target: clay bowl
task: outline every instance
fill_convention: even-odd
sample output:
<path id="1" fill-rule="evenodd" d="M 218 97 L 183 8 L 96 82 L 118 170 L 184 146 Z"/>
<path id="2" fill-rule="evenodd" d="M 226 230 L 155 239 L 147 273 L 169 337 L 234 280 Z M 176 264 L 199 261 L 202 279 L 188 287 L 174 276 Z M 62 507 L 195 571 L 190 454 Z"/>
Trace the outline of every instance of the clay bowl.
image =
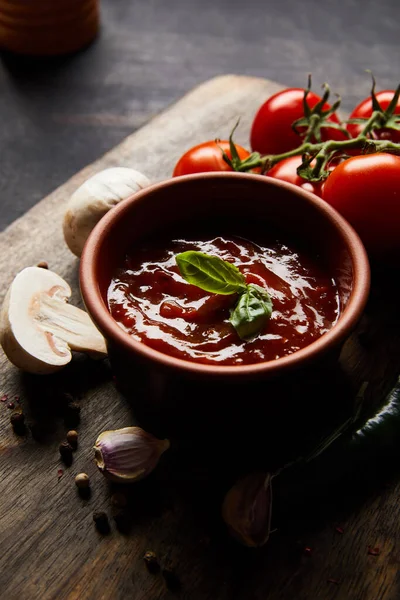
<path id="1" fill-rule="evenodd" d="M 264 176 L 229 173 L 207 173 L 171 179 L 147 188 L 112 209 L 99 223 L 89 237 L 82 256 L 80 270 L 80 282 L 83 299 L 90 316 L 107 341 L 112 368 L 123 391 L 132 398 L 146 398 L 138 404 L 148 409 L 149 414 L 159 414 L 162 422 L 173 413 L 171 407 L 182 416 L 185 412 L 182 408 L 189 393 L 192 406 L 204 406 L 203 398 L 207 398 L 207 403 L 234 396 L 243 385 L 247 391 L 251 381 L 260 387 L 260 382 L 274 381 L 274 385 L 281 386 L 290 379 L 290 374 L 309 369 L 315 370 L 316 365 L 335 360 L 343 344 L 355 327 L 362 314 L 369 293 L 370 275 L 366 252 L 358 236 L 349 224 L 332 208 L 314 195 L 290 184 Z M 281 231 L 286 239 L 293 238 L 304 242 L 320 254 L 338 284 L 342 308 L 341 316 L 330 331 L 308 346 L 288 356 L 271 361 L 241 366 L 215 366 L 190 362 L 161 353 L 133 339 L 111 317 L 106 304 L 107 290 L 115 267 L 122 264 L 124 255 L 133 242 L 169 229 L 179 224 L 210 221 L 214 224 L 220 219 L 228 220 L 233 234 L 241 235 L 241 224 L 247 219 L 260 229 Z"/>

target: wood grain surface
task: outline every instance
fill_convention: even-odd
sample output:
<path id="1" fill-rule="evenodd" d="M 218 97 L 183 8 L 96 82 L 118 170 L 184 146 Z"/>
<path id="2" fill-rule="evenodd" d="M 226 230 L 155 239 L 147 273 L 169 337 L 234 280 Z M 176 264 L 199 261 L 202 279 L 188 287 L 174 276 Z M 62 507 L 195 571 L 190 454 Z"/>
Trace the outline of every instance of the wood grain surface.
<path id="1" fill-rule="evenodd" d="M 55 376 L 37 377 L 20 373 L 1 355 L 1 395 L 8 394 L 8 401 L 0 403 L 0 597 L 9 600 L 79 600 L 166 599 L 176 597 L 198 600 L 266 599 L 271 600 L 395 600 L 400 597 L 400 527 L 399 510 L 400 478 L 398 468 L 372 461 L 332 483 L 315 481 L 297 497 L 292 497 L 269 543 L 261 550 L 246 550 L 228 538 L 220 519 L 221 483 L 225 474 L 191 459 L 182 448 L 170 450 L 152 477 L 128 490 L 127 526 L 120 532 L 114 522 L 110 497 L 116 488 L 108 485 L 94 465 L 92 447 L 99 432 L 135 423 L 133 407 L 116 389 L 108 363 L 76 357 L 71 365 Z M 60 223 L 68 197 L 87 177 L 104 168 L 118 165 L 138 168 L 155 181 L 169 177 L 176 160 L 187 147 L 207 139 L 226 136 L 240 115 L 241 120 L 237 142 L 244 143 L 256 107 L 281 86 L 264 79 L 233 76 L 218 77 L 200 86 L 95 163 L 85 168 L 0 234 L 1 301 L 13 277 L 20 269 L 44 260 L 73 286 L 75 303 L 81 304 L 77 281 L 78 262 L 64 245 Z M 371 300 L 358 332 L 345 346 L 338 369 L 314 375 L 319 386 L 314 385 L 321 418 L 328 420 L 349 391 L 342 392 L 336 379 L 342 374 L 350 378 L 352 391 L 363 381 L 369 381 L 370 408 L 380 402 L 397 378 L 400 362 L 400 325 L 394 299 L 398 298 L 398 278 L 375 273 Z M 57 450 L 68 428 L 66 418 L 67 393 L 80 402 L 79 445 L 70 468 L 63 467 Z M 142 558 L 146 549 L 155 551 L 164 567 L 173 569 L 179 583 L 147 572 Z M 24 436 L 16 436 L 11 429 L 9 401 L 22 408 L 30 428 Z M 94 528 L 92 516 L 94 510 L 107 510 L 111 524 L 111 534 L 102 537 Z M 92 481 L 90 498 L 80 498 L 73 482 L 75 474 L 87 471 Z M 288 415 L 287 428 L 302 437 L 302 421 Z M 379 548 L 377 556 L 368 553 L 368 547 Z M 310 402 L 306 395 L 300 395 L 302 403 Z M 207 432 L 202 443 L 207 448 Z M 385 310 L 379 309 L 385 297 Z M 215 455 L 215 466 L 222 462 Z"/>

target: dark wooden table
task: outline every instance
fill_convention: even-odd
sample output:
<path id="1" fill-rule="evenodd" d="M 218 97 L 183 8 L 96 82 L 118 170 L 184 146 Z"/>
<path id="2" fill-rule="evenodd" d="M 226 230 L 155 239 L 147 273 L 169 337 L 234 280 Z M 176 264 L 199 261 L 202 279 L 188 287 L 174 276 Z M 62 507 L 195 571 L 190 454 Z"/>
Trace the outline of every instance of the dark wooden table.
<path id="1" fill-rule="evenodd" d="M 174 468 L 174 455 L 166 467 L 129 493 L 136 519 L 128 536 L 114 531 L 107 539 L 96 535 L 90 516 L 94 509 L 110 509 L 110 489 L 97 475 L 90 449 L 95 433 L 105 428 L 123 426 L 133 417 L 130 407 L 113 387 L 108 366 L 95 364 L 82 371 L 79 359 L 59 377 L 48 380 L 17 374 L 2 358 L 2 390 L 20 396 L 30 422 L 50 427 L 21 439 L 14 437 L 8 422 L 8 409 L 2 403 L 0 456 L 4 487 L 0 511 L 1 597 L 7 600 L 76 600 L 96 598 L 107 600 L 173 598 L 160 577 L 148 576 L 142 562 L 143 552 L 151 547 L 176 568 L 182 584 L 180 597 L 195 600 L 397 600 L 400 587 L 398 509 L 399 469 L 382 469 L 378 462 L 363 464 L 359 473 L 347 473 L 333 494 L 312 482 L 318 496 L 291 500 L 293 510 L 280 521 L 280 531 L 263 550 L 255 553 L 228 541 L 209 490 L 209 475 L 198 465 L 187 485 Z M 111 0 L 103 2 L 103 31 L 96 44 L 75 57 L 43 62 L 3 56 L 0 71 L 0 104 L 2 113 L 0 184 L 2 229 L 87 163 L 93 161 L 190 88 L 213 75 L 230 72 L 260 75 L 287 85 L 303 85 L 307 73 L 312 70 L 317 86 L 327 79 L 344 98 L 343 109 L 349 109 L 370 90 L 365 68 L 372 68 L 382 88 L 395 86 L 398 76 L 397 24 L 400 7 L 394 0 L 368 6 L 361 2 L 306 2 L 284 1 L 262 9 L 258 3 L 181 1 L 137 3 Z M 12 226 L 0 240 L 2 276 L 7 285 L 26 258 L 24 235 L 36 226 L 43 238 L 32 243 L 29 261 L 49 258 L 72 285 L 77 302 L 77 263 L 61 245 L 60 218 L 63 203 L 85 173 L 53 195 L 26 220 Z M 366 347 L 353 340 L 351 361 L 357 382 L 371 375 L 373 393 L 382 395 L 395 381 L 399 359 L 399 327 L 397 311 L 382 311 Z M 62 398 L 55 398 L 61 389 L 85 396 L 82 401 L 81 444 L 73 467 L 58 481 L 58 444 L 65 432 Z M 169 126 L 165 118 L 159 125 L 165 134 L 150 176 L 170 172 L 174 160 L 167 156 Z M 72 477 L 76 469 L 88 471 L 94 483 L 92 498 L 82 502 L 75 494 Z M 147 136 L 143 134 L 134 150 L 127 144 L 109 162 L 137 159 L 140 169 L 147 162 L 139 157 Z M 43 208 L 54 217 L 54 229 L 43 235 Z M 215 132 L 214 121 L 223 109 L 216 101 L 206 131 Z M 381 548 L 378 556 L 368 555 L 368 545 Z M 374 296 L 372 307 L 375 318 L 379 297 Z M 254 82 L 254 93 L 260 94 L 261 84 Z M 13 248 L 12 259 L 4 258 Z M 392 297 L 397 297 L 396 281 Z"/>
<path id="2" fill-rule="evenodd" d="M 396 0 L 383 0 L 373 3 L 360 0 L 304 0 L 285 0 L 263 3 L 258 0 L 167 0 L 138 1 L 122 0 L 102 0 L 102 32 L 97 42 L 84 52 L 71 58 L 38 63 L 2 56 L 0 63 L 0 175 L 1 229 L 84 166 L 101 155 L 155 114 L 197 84 L 217 74 L 234 73 L 262 76 L 288 85 L 303 86 L 309 71 L 313 73 L 316 88 L 327 80 L 335 91 L 343 95 L 343 108 L 348 110 L 369 92 L 370 83 L 364 69 L 373 69 L 380 88 L 392 88 L 399 78 L 400 51 L 398 44 L 398 24 L 400 17 L 400 3 Z"/>

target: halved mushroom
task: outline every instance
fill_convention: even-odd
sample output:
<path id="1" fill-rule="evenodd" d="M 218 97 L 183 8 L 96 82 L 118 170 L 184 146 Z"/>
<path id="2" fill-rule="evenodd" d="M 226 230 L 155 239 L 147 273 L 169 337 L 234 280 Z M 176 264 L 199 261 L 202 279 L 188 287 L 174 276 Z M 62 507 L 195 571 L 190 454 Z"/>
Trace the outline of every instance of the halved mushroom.
<path id="1" fill-rule="evenodd" d="M 6 295 L 0 314 L 0 342 L 6 355 L 15 366 L 32 373 L 50 373 L 56 371 L 69 363 L 72 357 L 71 350 L 86 352 L 96 357 L 105 357 L 107 352 L 104 338 L 96 328 L 86 312 L 66 303 L 71 295 L 71 288 L 61 277 L 52 271 L 37 267 L 27 267 L 15 277 Z"/>

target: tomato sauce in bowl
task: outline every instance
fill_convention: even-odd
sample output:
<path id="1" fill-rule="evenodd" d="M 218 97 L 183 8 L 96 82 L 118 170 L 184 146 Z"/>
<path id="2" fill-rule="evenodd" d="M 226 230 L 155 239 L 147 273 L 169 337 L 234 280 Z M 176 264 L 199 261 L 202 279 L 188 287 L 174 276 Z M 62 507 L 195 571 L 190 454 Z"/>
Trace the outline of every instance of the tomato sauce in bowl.
<path id="1" fill-rule="evenodd" d="M 312 251 L 271 238 L 267 244 L 265 233 L 262 237 L 262 245 L 244 238 L 228 235 L 207 238 L 194 235 L 169 239 L 151 238 L 132 249 L 126 255 L 124 264 L 116 269 L 108 289 L 107 301 L 110 312 L 115 321 L 136 340 L 154 349 L 174 357 L 205 364 L 223 365 L 245 365 L 274 360 L 291 354 L 310 344 L 328 331 L 337 321 L 341 310 L 337 284 L 320 259 L 312 255 Z M 255 283 L 268 291 L 273 303 L 273 314 L 257 337 L 248 341 L 241 340 L 229 320 L 230 312 L 238 298 L 236 294 L 226 296 L 208 293 L 184 280 L 176 263 L 176 255 L 189 250 L 199 251 L 235 264 L 245 277 L 247 283 Z"/>

